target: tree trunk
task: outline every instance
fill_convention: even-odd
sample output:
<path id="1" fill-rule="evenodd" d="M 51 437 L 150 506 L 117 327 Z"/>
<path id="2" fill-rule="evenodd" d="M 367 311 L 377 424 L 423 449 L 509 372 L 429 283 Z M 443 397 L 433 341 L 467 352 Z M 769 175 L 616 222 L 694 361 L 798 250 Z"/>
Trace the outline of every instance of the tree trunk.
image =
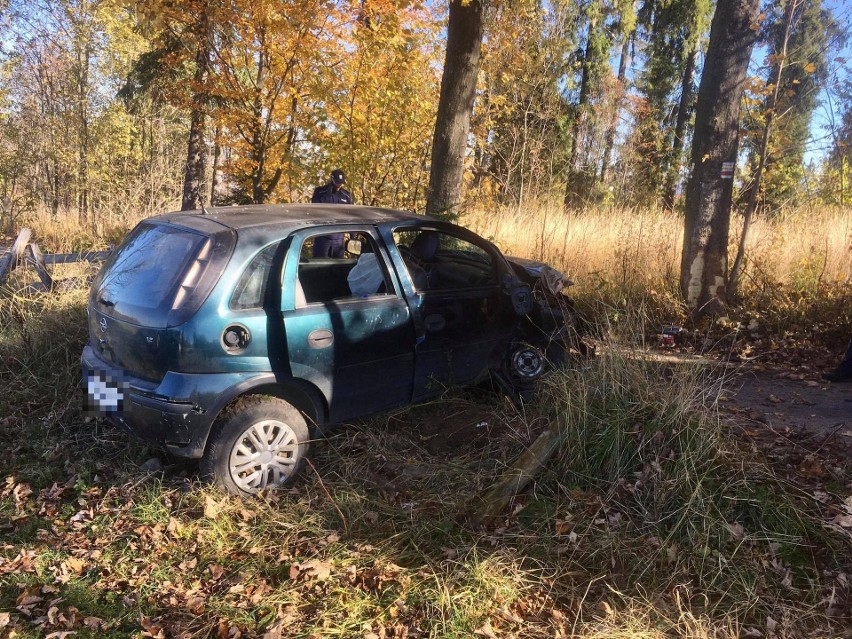
<path id="1" fill-rule="evenodd" d="M 206 122 L 208 103 L 207 86 L 210 68 L 210 56 L 212 48 L 212 29 L 206 8 L 198 19 L 198 41 L 195 59 L 196 66 L 195 70 L 190 129 L 181 210 L 199 209 L 203 203 L 205 174 L 208 158 L 208 151 L 206 141 Z"/>
<path id="2" fill-rule="evenodd" d="M 747 240 L 753 215 L 756 210 L 759 196 L 762 178 L 766 166 L 769 141 L 776 108 L 783 71 L 786 61 L 789 38 L 791 32 L 794 14 L 799 2 L 795 0 L 788 0 L 785 18 L 785 28 L 781 50 L 778 56 L 773 82 L 774 86 L 772 92 L 766 97 L 765 108 L 766 113 L 759 154 L 758 162 L 752 182 L 749 189 L 746 207 L 744 214 L 743 227 L 727 290 L 728 298 L 732 300 L 736 297 Z"/>
<path id="3" fill-rule="evenodd" d="M 756 34 L 752 26 L 756 21 L 760 0 L 719 0 L 712 21 L 709 44 L 699 89 L 691 157 L 692 173 L 686 188 L 685 224 L 680 279 L 681 295 L 694 316 L 707 313 L 720 312 L 726 304 L 727 254 L 733 186 L 733 172 L 737 157 L 740 104 Z"/>
<path id="4" fill-rule="evenodd" d="M 218 203 L 222 180 L 220 167 L 221 161 L 221 146 L 219 141 L 222 134 L 221 126 L 217 126 L 214 135 L 213 157 L 211 171 L 211 182 L 209 202 L 212 207 Z"/>
<path id="5" fill-rule="evenodd" d="M 255 163 L 252 175 L 252 202 L 256 204 L 265 203 L 268 195 L 263 182 L 266 168 L 267 152 L 267 137 L 265 133 L 263 94 L 263 89 L 266 78 L 268 58 L 265 51 L 261 50 L 257 57 L 257 69 L 255 77 L 255 93 L 252 110 L 252 158 Z M 265 49 L 265 32 L 261 31 L 260 36 L 260 46 Z"/>
<path id="6" fill-rule="evenodd" d="M 667 168 L 666 183 L 663 196 L 664 206 L 667 210 L 673 210 L 679 174 L 682 162 L 682 154 L 687 123 L 691 114 L 694 98 L 694 80 L 698 50 L 698 38 L 696 37 L 694 47 L 690 52 L 686 60 L 686 64 L 682 78 L 680 99 L 676 118 L 676 122 L 669 164 Z"/>
<path id="7" fill-rule="evenodd" d="M 79 222 L 84 223 L 89 215 L 89 161 L 88 96 L 88 85 L 91 56 L 90 48 L 86 43 L 77 53 L 77 84 L 78 94 L 77 98 L 78 134 L 78 163 L 77 167 L 78 189 L 77 207 Z M 94 230 L 95 221 L 93 217 L 91 221 Z"/>
<path id="8" fill-rule="evenodd" d="M 596 21 L 590 17 L 586 45 L 584 53 L 579 97 L 572 132 L 572 140 L 564 204 L 566 208 L 576 207 L 586 201 L 588 193 L 588 177 L 583 167 L 579 166 L 579 142 L 591 87 L 591 66 L 592 46 Z"/>
<path id="9" fill-rule="evenodd" d="M 483 30 L 483 8 L 481 0 L 472 0 L 464 5 L 461 0 L 452 0 L 450 4 L 447 34 L 446 54 L 433 141 L 429 185 L 426 208 L 427 214 L 456 214 L 460 206 L 465 154 L 480 62 L 480 52 Z"/>
<path id="10" fill-rule="evenodd" d="M 635 31 L 625 35 L 625 39 L 623 43 L 620 58 L 617 78 L 618 82 L 618 97 L 614 106 L 613 115 L 606 133 L 605 143 L 605 147 L 600 175 L 600 182 L 604 184 L 609 167 L 610 159 L 612 154 L 619 116 L 626 92 L 626 71 L 630 58 L 630 47 Z"/>

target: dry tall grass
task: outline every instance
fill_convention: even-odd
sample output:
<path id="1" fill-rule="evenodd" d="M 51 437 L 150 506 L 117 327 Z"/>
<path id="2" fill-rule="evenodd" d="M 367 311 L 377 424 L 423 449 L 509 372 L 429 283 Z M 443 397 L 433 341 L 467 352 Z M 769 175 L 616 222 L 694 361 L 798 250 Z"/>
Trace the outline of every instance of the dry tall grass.
<path id="1" fill-rule="evenodd" d="M 675 289 L 677 285 L 683 235 L 683 220 L 680 214 L 654 209 L 638 209 L 629 207 L 592 209 L 577 213 L 565 213 L 558 204 L 543 204 L 521 210 L 492 208 L 470 211 L 461 221 L 477 232 L 491 239 L 509 254 L 534 258 L 556 265 L 577 280 L 578 286 L 586 286 L 603 278 L 629 288 L 639 283 L 651 288 Z M 795 284 L 806 278 L 815 282 L 852 282 L 852 210 L 816 206 L 793 210 L 774 216 L 759 216 L 754 220 L 747 248 L 746 279 Z M 735 253 L 742 221 L 737 215 L 732 222 L 731 255 Z"/>
<path id="2" fill-rule="evenodd" d="M 683 236 L 683 220 L 680 214 L 654 209 L 604 207 L 566 214 L 558 203 L 544 203 L 520 209 L 493 207 L 471 210 L 462 217 L 461 223 L 495 242 L 507 254 L 543 260 L 561 268 L 577 281 L 578 286 L 587 287 L 604 279 L 630 289 L 637 285 L 674 292 L 677 285 Z M 798 286 L 806 283 L 852 283 L 852 208 L 811 206 L 788 211 L 772 216 L 759 216 L 754 220 L 748 243 L 745 282 L 772 282 Z M 31 214 L 25 221 L 47 250 L 66 251 L 86 249 L 116 241 L 142 217 L 132 216 L 82 223 L 75 215 L 51 216 L 47 210 Z M 736 215 L 732 222 L 731 255 L 735 252 L 742 220 Z"/>

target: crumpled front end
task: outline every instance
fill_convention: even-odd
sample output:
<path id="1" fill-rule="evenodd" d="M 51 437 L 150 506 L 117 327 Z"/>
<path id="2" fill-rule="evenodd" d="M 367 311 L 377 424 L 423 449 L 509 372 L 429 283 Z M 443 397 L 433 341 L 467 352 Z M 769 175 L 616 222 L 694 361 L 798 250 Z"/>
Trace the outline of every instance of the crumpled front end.
<path id="1" fill-rule="evenodd" d="M 531 286 L 534 301 L 533 308 L 524 325 L 522 338 L 542 351 L 550 367 L 555 368 L 566 366 L 573 352 L 585 357 L 592 352 L 582 339 L 587 332 L 587 324 L 577 310 L 573 301 L 565 292 L 574 282 L 556 269 L 544 263 L 523 258 L 508 257 L 515 270 L 517 275 Z"/>

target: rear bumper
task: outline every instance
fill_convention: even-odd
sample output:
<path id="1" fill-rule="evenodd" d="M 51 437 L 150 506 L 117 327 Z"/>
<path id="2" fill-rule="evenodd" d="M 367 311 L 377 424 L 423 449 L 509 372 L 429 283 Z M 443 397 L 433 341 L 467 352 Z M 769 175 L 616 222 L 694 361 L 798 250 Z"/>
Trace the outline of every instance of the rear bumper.
<path id="1" fill-rule="evenodd" d="M 121 429 L 145 440 L 164 445 L 175 455 L 191 458 L 201 458 L 214 418 L 231 397 L 229 391 L 234 385 L 234 375 L 180 375 L 170 374 L 158 384 L 132 378 L 97 356 L 88 344 L 81 355 L 84 388 L 87 392 L 87 409 L 92 413 L 100 416 Z M 89 380 L 95 376 L 113 397 L 121 397 L 117 402 L 100 402 L 89 393 Z"/>

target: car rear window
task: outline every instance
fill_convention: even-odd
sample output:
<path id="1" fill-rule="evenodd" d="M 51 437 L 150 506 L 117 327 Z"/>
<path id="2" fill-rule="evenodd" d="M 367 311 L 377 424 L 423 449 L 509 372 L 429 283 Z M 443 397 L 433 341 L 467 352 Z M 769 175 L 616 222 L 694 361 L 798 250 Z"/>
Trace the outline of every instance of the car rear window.
<path id="1" fill-rule="evenodd" d="M 164 327 L 175 323 L 175 313 L 192 297 L 192 293 L 202 279 L 210 260 L 212 237 L 183 228 L 159 224 L 140 224 L 126 239 L 104 269 L 93 293 L 93 301 L 102 312 L 145 326 Z"/>

